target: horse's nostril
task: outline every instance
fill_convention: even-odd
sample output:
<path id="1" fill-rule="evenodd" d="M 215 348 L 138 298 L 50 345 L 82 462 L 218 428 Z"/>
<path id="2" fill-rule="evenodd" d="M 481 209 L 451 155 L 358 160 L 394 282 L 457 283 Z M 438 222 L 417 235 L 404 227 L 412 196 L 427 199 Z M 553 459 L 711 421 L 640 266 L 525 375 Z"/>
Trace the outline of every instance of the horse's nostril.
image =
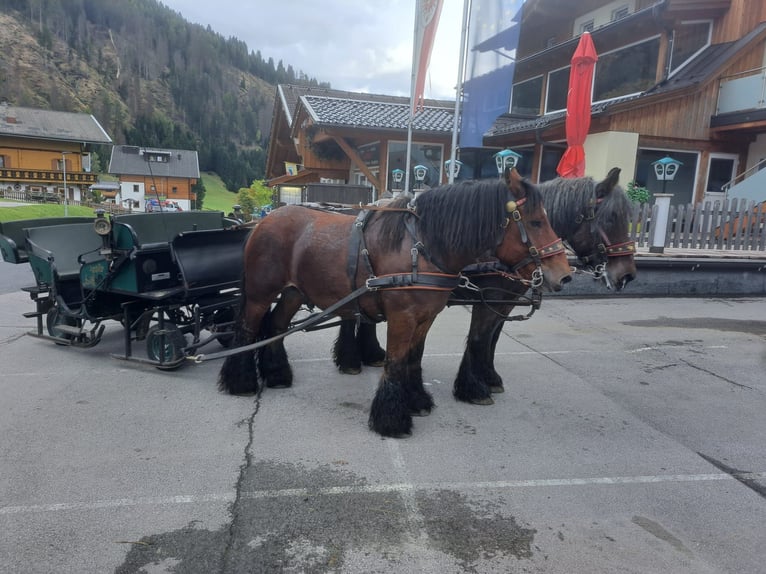
<path id="1" fill-rule="evenodd" d="M 563 285 L 568 283 L 572 281 L 572 276 L 570 275 L 568 275 L 562 278 L 560 283 Z"/>

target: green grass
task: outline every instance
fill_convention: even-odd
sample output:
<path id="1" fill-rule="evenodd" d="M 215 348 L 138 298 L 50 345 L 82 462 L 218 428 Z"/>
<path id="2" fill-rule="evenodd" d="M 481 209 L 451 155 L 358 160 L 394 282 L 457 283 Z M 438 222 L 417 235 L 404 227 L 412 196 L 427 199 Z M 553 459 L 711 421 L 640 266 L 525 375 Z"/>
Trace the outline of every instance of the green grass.
<path id="1" fill-rule="evenodd" d="M 23 205 L 21 204 L 17 207 L 0 207 L 0 222 L 49 217 L 63 217 L 65 214 L 64 204 L 39 204 Z M 69 205 L 67 209 L 68 216 L 95 216 L 94 208 Z"/>
<path id="2" fill-rule="evenodd" d="M 232 206 L 238 202 L 237 194 L 227 190 L 225 186 L 217 174 L 210 172 L 202 172 L 201 178 L 205 187 L 205 196 L 203 204 L 203 210 L 209 210 L 222 211 L 227 214 L 232 211 Z"/>

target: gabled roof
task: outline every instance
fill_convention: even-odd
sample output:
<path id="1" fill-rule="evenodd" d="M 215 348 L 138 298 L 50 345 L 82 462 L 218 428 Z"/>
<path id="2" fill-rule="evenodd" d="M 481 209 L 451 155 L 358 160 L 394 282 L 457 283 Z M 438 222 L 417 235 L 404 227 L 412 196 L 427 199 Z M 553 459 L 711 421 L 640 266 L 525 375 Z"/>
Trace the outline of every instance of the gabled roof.
<path id="1" fill-rule="evenodd" d="M 12 106 L 7 104 L 0 104 L 0 136 L 7 136 L 95 144 L 112 144 L 111 139 L 96 119 L 91 114 L 55 111 Z"/>
<path id="2" fill-rule="evenodd" d="M 317 125 L 371 129 L 407 130 L 409 98 L 405 97 L 344 91 L 324 88 L 279 84 L 277 93 L 289 126 L 293 126 L 298 106 L 303 106 Z M 424 110 L 416 115 L 413 124 L 413 130 L 442 133 L 452 131 L 455 101 L 427 99 L 424 102 Z"/>
<path id="3" fill-rule="evenodd" d="M 410 106 L 408 98 L 397 98 L 389 97 L 389 101 L 375 101 L 366 98 L 367 94 L 357 94 L 355 99 L 309 95 L 301 96 L 301 103 L 306 109 L 316 125 L 325 126 L 393 130 L 407 130 L 410 112 Z M 412 128 L 417 131 L 450 133 L 453 127 L 454 103 L 451 108 L 444 105 L 426 106 L 415 115 Z"/>
<path id="4" fill-rule="evenodd" d="M 191 150 L 159 149 L 125 145 L 113 147 L 108 173 L 118 175 L 136 175 L 150 177 L 171 177 L 199 179 L 199 171 L 197 151 Z M 168 161 L 148 161 L 146 157 L 150 154 L 167 156 Z"/>

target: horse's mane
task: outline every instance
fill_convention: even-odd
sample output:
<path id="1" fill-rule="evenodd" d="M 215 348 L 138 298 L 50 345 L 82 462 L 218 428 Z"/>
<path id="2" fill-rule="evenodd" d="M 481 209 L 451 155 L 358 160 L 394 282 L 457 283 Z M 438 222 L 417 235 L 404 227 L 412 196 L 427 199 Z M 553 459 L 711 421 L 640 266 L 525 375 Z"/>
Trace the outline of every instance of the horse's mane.
<path id="1" fill-rule="evenodd" d="M 466 181 L 443 185 L 427 191 L 418 196 L 415 202 L 417 218 L 416 225 L 419 239 L 431 253 L 477 253 L 494 248 L 503 232 L 503 224 L 507 216 L 504 204 L 512 197 L 505 182 L 499 179 Z M 386 213 L 384 209 L 380 212 L 382 248 L 390 251 L 399 250 L 405 235 L 405 219 L 400 212 Z M 527 200 L 526 209 L 533 211 L 539 208 L 541 197 L 534 184 L 524 181 Z M 405 208 L 411 199 L 401 197 L 388 204 L 389 208 Z"/>
<path id="2" fill-rule="evenodd" d="M 558 235 L 565 239 L 572 236 L 578 229 L 580 225 L 576 220 L 577 215 L 586 214 L 590 205 L 595 205 L 597 182 L 590 177 L 579 178 L 557 178 L 538 184 L 538 188 L 541 194 L 551 225 Z M 617 185 L 603 199 L 596 210 L 596 223 L 607 233 L 612 230 L 622 234 L 627 234 L 627 227 L 631 209 L 631 203 L 621 186 Z"/>

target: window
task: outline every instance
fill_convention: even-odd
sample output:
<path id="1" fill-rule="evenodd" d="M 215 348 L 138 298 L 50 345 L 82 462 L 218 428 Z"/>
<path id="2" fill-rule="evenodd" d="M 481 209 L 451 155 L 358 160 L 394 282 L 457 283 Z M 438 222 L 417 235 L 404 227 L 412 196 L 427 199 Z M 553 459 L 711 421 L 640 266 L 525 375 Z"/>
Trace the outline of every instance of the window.
<path id="1" fill-rule="evenodd" d="M 133 184 L 133 191 L 134 193 L 138 193 L 139 191 L 139 185 L 137 184 Z"/>
<path id="2" fill-rule="evenodd" d="M 680 24 L 673 32 L 673 39 L 671 57 L 670 72 L 673 73 L 678 70 L 706 47 L 710 45 L 711 39 L 712 21 L 704 21 L 702 22 L 685 22 Z"/>
<path id="3" fill-rule="evenodd" d="M 636 166 L 636 183 L 649 189 L 650 193 L 666 193 L 673 194 L 671 205 L 685 204 L 693 201 L 694 184 L 699 154 L 675 150 L 659 149 L 651 149 L 639 148 Z M 657 179 L 651 164 L 662 158 L 669 156 L 683 163 L 673 180 L 664 182 Z"/>
<path id="4" fill-rule="evenodd" d="M 656 78 L 660 41 L 658 36 L 649 40 L 601 55 L 596 63 L 593 93 L 593 102 L 601 101 L 641 92 L 654 85 Z"/>
<path id="5" fill-rule="evenodd" d="M 425 165 L 428 169 L 423 183 L 430 187 L 438 186 L 441 182 L 443 159 L 443 145 L 413 143 L 411 148 L 410 183 L 410 190 L 415 186 L 413 167 L 417 165 Z M 388 190 L 397 191 L 403 188 L 406 175 L 401 184 L 394 184 L 391 174 L 393 169 L 406 169 L 406 142 L 388 142 L 388 158 L 387 162 L 388 170 L 387 178 L 388 182 Z"/>
<path id="6" fill-rule="evenodd" d="M 511 113 L 518 114 L 536 116 L 540 115 L 540 104 L 543 81 L 543 77 L 539 76 L 514 85 L 513 87 L 511 103 Z"/>
<path id="7" fill-rule="evenodd" d="M 614 21 L 621 19 L 629 15 L 630 11 L 628 5 L 624 5 L 612 10 L 611 20 Z"/>
<path id="8" fill-rule="evenodd" d="M 566 146 L 562 145 L 561 147 L 548 145 L 544 145 L 542 152 L 540 170 L 539 181 L 548 181 L 557 177 L 558 177 L 557 168 L 563 155 Z"/>
<path id="9" fill-rule="evenodd" d="M 570 66 L 549 73 L 545 112 L 549 113 L 560 110 L 566 109 L 567 101 L 567 96 L 569 84 Z"/>
<path id="10" fill-rule="evenodd" d="M 172 194 L 177 194 L 178 192 L 178 188 L 175 186 L 173 186 L 171 190 Z"/>
<path id="11" fill-rule="evenodd" d="M 592 32 L 594 28 L 594 20 L 592 19 L 585 22 L 583 22 L 580 26 L 580 32 L 581 34 L 585 32 Z"/>

